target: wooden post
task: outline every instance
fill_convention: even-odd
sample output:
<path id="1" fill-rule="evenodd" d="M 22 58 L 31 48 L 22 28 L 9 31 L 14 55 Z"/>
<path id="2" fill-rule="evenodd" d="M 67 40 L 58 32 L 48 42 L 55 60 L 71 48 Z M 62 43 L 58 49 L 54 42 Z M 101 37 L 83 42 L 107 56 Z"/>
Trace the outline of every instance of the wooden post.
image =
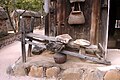
<path id="1" fill-rule="evenodd" d="M 47 13 L 47 15 L 45 17 L 45 35 L 49 36 L 49 13 Z"/>
<path id="2" fill-rule="evenodd" d="M 22 53 L 22 62 L 24 62 L 25 64 L 26 60 L 26 54 L 25 41 L 25 23 L 23 18 L 21 17 L 23 16 L 20 16 L 21 24 L 20 23 L 21 27 L 21 34 L 22 32 L 21 37 L 21 41 Z"/>
<path id="3" fill-rule="evenodd" d="M 51 0 L 49 6 L 50 6 L 49 15 L 49 23 L 50 21 L 49 26 L 49 36 L 56 36 L 56 10 L 57 12 L 56 5 L 57 1 L 55 0 Z"/>
<path id="4" fill-rule="evenodd" d="M 57 35 L 61 34 L 61 24 L 63 16 L 62 15 L 63 11 L 62 13 L 63 8 L 62 4 L 63 0 L 57 0 L 57 6 L 58 4 L 57 10 L 58 8 L 57 15 L 58 24 L 57 29 Z"/>
<path id="5" fill-rule="evenodd" d="M 96 44 L 97 42 L 98 34 L 98 30 L 99 26 L 98 28 L 99 24 L 100 10 L 100 0 L 93 0 L 92 9 L 92 13 L 91 17 L 92 15 L 91 22 L 91 26 L 90 37 L 90 41 L 92 44 Z"/>
<path id="6" fill-rule="evenodd" d="M 35 18 L 33 17 L 31 17 L 31 21 L 30 28 L 30 32 L 33 33 L 34 26 L 34 22 Z M 31 57 L 32 49 L 32 45 L 30 43 L 28 46 L 28 57 Z M 32 42 L 32 39 L 30 37 L 29 41 Z"/>

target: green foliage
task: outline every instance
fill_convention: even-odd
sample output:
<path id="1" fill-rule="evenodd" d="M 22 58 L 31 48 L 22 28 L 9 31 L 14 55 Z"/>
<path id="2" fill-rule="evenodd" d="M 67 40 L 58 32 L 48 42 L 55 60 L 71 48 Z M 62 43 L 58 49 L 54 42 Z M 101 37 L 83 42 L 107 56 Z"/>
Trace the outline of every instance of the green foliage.
<path id="1" fill-rule="evenodd" d="M 4 7 L 8 7 L 10 9 L 8 10 L 21 9 L 30 10 L 37 11 L 41 11 L 43 9 L 42 4 L 43 4 L 43 0 L 0 0 L 0 6 Z"/>
<path id="2" fill-rule="evenodd" d="M 0 0 L 0 6 L 4 8 L 7 7 L 7 8 L 12 9 L 13 5 L 13 4 L 12 0 Z"/>
<path id="3" fill-rule="evenodd" d="M 35 11 L 39 11 L 43 8 L 42 7 L 43 0 L 16 0 L 15 4 L 16 8 L 23 9 L 31 10 Z"/>

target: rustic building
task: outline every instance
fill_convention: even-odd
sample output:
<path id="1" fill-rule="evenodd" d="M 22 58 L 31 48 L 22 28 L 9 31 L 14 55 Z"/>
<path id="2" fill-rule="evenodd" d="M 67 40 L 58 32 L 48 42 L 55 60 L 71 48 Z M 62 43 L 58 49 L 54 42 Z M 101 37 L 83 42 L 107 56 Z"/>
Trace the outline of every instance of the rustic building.
<path id="1" fill-rule="evenodd" d="M 49 36 L 54 36 L 66 33 L 67 34 L 68 34 L 73 37 L 72 38 L 76 39 L 81 38 L 89 40 L 92 44 L 96 44 L 101 43 L 105 50 L 107 49 L 107 43 L 109 42 L 108 37 L 110 34 L 115 32 L 115 23 L 114 21 L 119 19 L 119 16 L 117 16 L 119 13 L 120 11 L 119 2 L 120 4 L 119 0 L 44 0 L 46 1 L 50 1 L 47 3 L 45 4 L 45 10 L 49 11 L 47 16 L 46 19 L 45 34 Z M 80 11 L 83 12 L 84 18 L 85 18 L 85 22 L 82 24 L 72 24 L 74 25 L 69 24 L 68 20 L 72 11 L 73 6 L 76 12 L 77 10 L 78 12 L 79 8 L 77 4 L 80 4 Z M 47 6 L 46 4 L 47 4 L 49 5 Z M 72 19 L 75 20 L 75 18 Z M 114 25 L 113 26 L 113 27 L 110 26 Z M 108 32 L 109 30 L 109 34 Z M 116 43 L 115 44 L 116 46 Z"/>
<path id="2" fill-rule="evenodd" d="M 70 34 L 74 39 L 81 38 L 88 39 L 86 40 L 91 40 L 91 42 L 95 44 L 97 40 L 96 39 L 98 34 L 96 34 L 94 33 L 98 33 L 98 31 L 96 27 L 98 27 L 99 22 L 100 18 L 100 4 L 101 4 L 100 0 L 51 0 L 50 7 L 48 17 L 49 18 L 48 21 L 51 22 L 53 21 L 51 19 L 52 15 L 56 15 L 55 16 L 53 22 L 54 26 L 50 26 L 52 25 L 52 23 L 48 23 L 49 27 L 46 26 L 46 35 L 57 35 L 61 34 L 66 33 Z M 71 10 L 71 9 L 74 5 L 73 1 L 74 2 L 79 3 L 81 8 L 82 13 L 83 12 L 85 19 L 85 23 L 83 24 L 74 25 L 70 25 L 68 22 L 68 18 L 70 14 Z M 54 14 L 53 13 L 52 11 L 54 11 Z M 90 34 L 94 34 L 95 35 L 92 35 Z M 51 4 L 52 6 L 52 7 L 51 9 Z M 77 6 L 74 7 L 77 8 Z M 55 27 L 55 28 L 52 27 L 56 26 Z M 53 6 L 52 4 L 51 3 L 53 3 Z M 57 29 L 55 30 L 52 29 Z"/>
<path id="3" fill-rule="evenodd" d="M 5 11 L 1 6 L 0 9 L 0 37 L 2 37 L 8 34 L 8 26 L 6 24 L 7 16 Z"/>

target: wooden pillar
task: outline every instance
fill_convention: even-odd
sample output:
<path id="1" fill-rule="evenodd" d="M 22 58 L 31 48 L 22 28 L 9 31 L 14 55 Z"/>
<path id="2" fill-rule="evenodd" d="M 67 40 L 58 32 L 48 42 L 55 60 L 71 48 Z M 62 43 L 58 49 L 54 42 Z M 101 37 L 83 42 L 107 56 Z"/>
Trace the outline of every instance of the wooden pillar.
<path id="1" fill-rule="evenodd" d="M 49 13 L 47 13 L 47 15 L 45 17 L 45 35 L 49 36 Z"/>
<path id="2" fill-rule="evenodd" d="M 90 41 L 92 44 L 96 44 L 98 40 L 98 32 L 99 26 L 100 12 L 100 0 L 93 0 L 92 9 L 91 21 L 91 25 L 90 36 Z"/>
<path id="3" fill-rule="evenodd" d="M 25 22 L 24 17 L 23 19 L 21 15 L 20 17 L 21 25 L 20 23 L 21 29 L 21 34 L 22 32 L 21 37 L 21 42 L 22 54 L 22 62 L 25 63 L 26 61 L 26 53 L 25 42 L 26 44 L 25 39 Z"/>
<path id="4" fill-rule="evenodd" d="M 49 6 L 50 10 L 49 8 L 49 36 L 56 36 L 56 10 L 57 12 L 56 5 L 57 1 L 55 0 L 51 0 Z"/>

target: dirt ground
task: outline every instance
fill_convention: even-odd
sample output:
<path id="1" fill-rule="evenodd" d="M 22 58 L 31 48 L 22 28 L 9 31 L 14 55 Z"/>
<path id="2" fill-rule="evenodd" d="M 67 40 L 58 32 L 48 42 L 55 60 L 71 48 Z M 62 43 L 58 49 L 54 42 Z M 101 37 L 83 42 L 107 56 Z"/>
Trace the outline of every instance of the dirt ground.
<path id="1" fill-rule="evenodd" d="M 45 80 L 47 79 L 34 78 L 26 76 L 25 77 L 15 76 L 11 76 L 6 74 L 6 70 L 8 66 L 14 64 L 17 59 L 21 56 L 21 45 L 20 41 L 15 41 L 15 42 L 1 49 L 0 50 L 0 80 Z M 111 66 L 107 66 L 103 68 L 104 67 L 97 67 L 101 70 L 105 70 L 113 68 L 118 67 L 120 68 L 119 66 L 120 64 L 120 50 L 118 49 L 109 49 L 108 52 L 107 56 L 107 60 L 111 61 L 112 65 Z M 45 32 L 42 31 L 41 33 L 43 34 Z M 35 31 L 38 32 L 40 31 Z M 50 79 L 53 80 L 55 79 Z"/>
<path id="2" fill-rule="evenodd" d="M 9 45 L 4 47 L 5 48 L 0 49 L 0 58 L 1 56 L 0 61 L 0 80 L 44 80 L 46 79 L 41 79 L 29 77 L 27 76 L 23 77 L 17 76 L 11 76 L 6 73 L 6 69 L 7 69 L 9 65 L 13 65 L 14 64 L 17 59 L 18 61 L 18 59 L 21 55 L 21 45 L 20 41 L 15 41 L 15 42 Z M 41 32 L 39 33 L 44 34 L 44 32 L 42 29 L 41 31 L 37 30 L 34 32 Z"/>
<path id="3" fill-rule="evenodd" d="M 20 42 L 19 41 L 15 41 L 15 42 L 5 47 L 0 50 L 0 57 L 1 55 L 0 62 L 0 80 L 38 80 L 33 78 L 27 77 L 19 77 L 11 76 L 6 74 L 6 70 L 8 66 L 14 64 L 14 63 L 21 55 L 21 49 Z"/>

